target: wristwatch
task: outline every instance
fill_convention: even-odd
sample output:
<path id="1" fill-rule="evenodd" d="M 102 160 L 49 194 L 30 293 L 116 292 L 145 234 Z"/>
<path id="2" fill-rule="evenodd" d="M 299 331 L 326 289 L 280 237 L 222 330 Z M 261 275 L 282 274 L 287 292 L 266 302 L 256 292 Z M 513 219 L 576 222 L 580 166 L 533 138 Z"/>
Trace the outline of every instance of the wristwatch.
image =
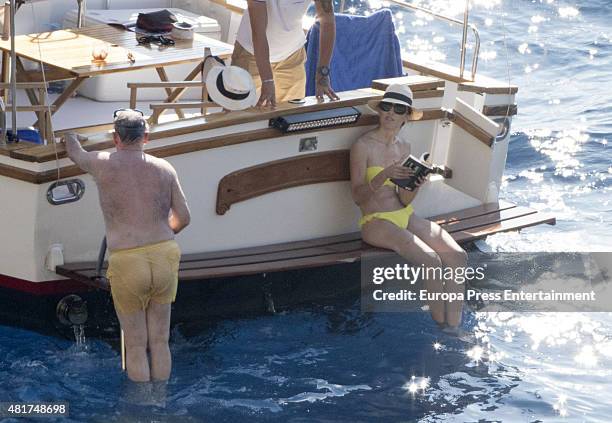
<path id="1" fill-rule="evenodd" d="M 329 76 L 330 72 L 330 70 L 328 66 L 321 66 L 318 68 L 318 72 L 321 76 L 325 77 Z"/>

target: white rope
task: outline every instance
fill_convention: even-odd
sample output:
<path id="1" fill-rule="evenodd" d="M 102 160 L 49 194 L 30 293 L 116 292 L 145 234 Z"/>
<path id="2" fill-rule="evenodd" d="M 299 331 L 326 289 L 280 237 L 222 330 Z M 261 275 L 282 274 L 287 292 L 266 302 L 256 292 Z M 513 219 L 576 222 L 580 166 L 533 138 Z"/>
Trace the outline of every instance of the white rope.
<path id="1" fill-rule="evenodd" d="M 60 166 L 59 161 L 59 154 L 57 148 L 57 144 L 55 141 L 55 133 L 52 124 L 51 133 L 51 138 L 54 149 L 55 160 L 56 164 L 57 174 L 56 182 L 58 182 L 61 178 Z M 42 59 L 42 51 L 41 46 L 39 41 L 37 44 L 39 56 L 39 63 L 41 71 L 43 83 L 43 88 L 47 91 L 47 84 L 46 79 L 45 68 Z M 38 22 L 36 16 L 34 4 L 35 3 L 31 2 L 31 6 L 33 22 L 36 28 L 38 28 Z M 47 92 L 46 98 L 47 113 L 50 121 L 52 118 L 50 100 Z M 39 122 L 39 132 L 41 124 L 47 126 L 47 121 L 43 122 Z"/>

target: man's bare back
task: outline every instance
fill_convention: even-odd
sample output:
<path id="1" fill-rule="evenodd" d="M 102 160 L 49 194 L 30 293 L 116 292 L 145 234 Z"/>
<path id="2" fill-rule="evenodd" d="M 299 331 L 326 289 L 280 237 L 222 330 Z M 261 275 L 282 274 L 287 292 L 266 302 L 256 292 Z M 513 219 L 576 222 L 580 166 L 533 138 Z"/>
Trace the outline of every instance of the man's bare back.
<path id="1" fill-rule="evenodd" d="M 175 171 L 168 162 L 138 151 L 118 151 L 101 157 L 92 164 L 92 172 L 98 186 L 100 202 L 106 224 L 107 242 L 110 249 L 130 248 L 154 243 L 175 238 L 168 219 L 171 207 L 173 190 L 178 190 Z"/>
<path id="2" fill-rule="evenodd" d="M 68 153 L 78 166 L 92 175 L 98 187 L 100 203 L 104 216 L 106 228 L 107 244 L 110 250 L 136 247 L 173 239 L 175 234 L 189 223 L 189 210 L 175 170 L 167 161 L 144 153 L 142 146 L 118 148 L 116 152 L 85 152 L 75 136 L 66 136 Z"/>

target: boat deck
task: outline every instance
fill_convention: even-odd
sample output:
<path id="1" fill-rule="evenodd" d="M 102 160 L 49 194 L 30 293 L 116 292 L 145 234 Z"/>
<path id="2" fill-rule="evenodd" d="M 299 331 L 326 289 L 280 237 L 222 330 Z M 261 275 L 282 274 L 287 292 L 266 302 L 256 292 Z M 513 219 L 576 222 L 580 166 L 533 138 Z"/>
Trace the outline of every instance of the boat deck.
<path id="1" fill-rule="evenodd" d="M 359 232 L 335 236 L 256 247 L 233 250 L 183 255 L 180 266 L 179 281 L 192 281 L 249 275 L 325 266 L 359 261 L 363 255 L 384 255 L 390 252 L 369 245 L 362 241 Z M 437 216 L 431 219 L 439 224 L 452 235 L 457 242 L 464 244 L 496 233 L 516 230 L 544 223 L 555 224 L 555 217 L 528 208 L 517 206 L 511 203 L 500 201 Z M 96 263 L 92 262 L 70 263 L 57 267 L 56 272 L 61 275 L 83 283 L 108 290 L 106 285 L 95 281 L 96 271 Z"/>

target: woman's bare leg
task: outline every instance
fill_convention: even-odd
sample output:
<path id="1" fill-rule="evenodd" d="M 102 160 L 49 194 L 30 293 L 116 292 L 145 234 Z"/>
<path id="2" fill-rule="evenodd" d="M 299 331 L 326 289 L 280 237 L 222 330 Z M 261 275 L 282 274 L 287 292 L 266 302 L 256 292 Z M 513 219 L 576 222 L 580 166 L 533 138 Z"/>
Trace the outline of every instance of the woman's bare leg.
<path id="1" fill-rule="evenodd" d="M 435 251 L 437 252 L 442 262 L 443 266 L 452 268 L 465 267 L 467 262 L 467 254 L 456 242 L 451 235 L 434 222 L 419 217 L 413 214 L 409 220 L 408 230 L 416 235 Z M 446 323 L 451 326 L 458 326 L 461 322 L 462 302 L 456 301 L 446 304 Z M 446 292 L 465 293 L 465 284 L 453 283 L 446 283 L 444 288 Z"/>
<path id="2" fill-rule="evenodd" d="M 387 221 L 378 219 L 373 219 L 362 227 L 362 236 L 363 240 L 372 245 L 383 248 L 389 249 L 394 251 L 412 264 L 418 265 L 422 264 L 428 267 L 440 267 L 442 263 L 439 256 L 433 249 L 417 236 L 405 229 L 400 228 L 393 224 Z M 437 322 L 441 324 L 445 322 L 445 315 L 444 302 L 439 301 L 429 303 L 430 311 L 433 319 Z M 443 292 L 443 286 L 441 281 L 426 281 L 425 288 L 430 292 Z"/>

